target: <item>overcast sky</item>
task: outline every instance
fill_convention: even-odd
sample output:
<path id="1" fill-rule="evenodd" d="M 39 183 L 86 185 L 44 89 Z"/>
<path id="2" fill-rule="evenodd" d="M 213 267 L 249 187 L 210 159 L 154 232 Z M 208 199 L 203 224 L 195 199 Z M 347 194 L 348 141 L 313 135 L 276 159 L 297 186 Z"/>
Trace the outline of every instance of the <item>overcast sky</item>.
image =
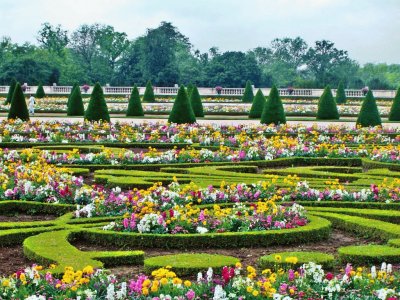
<path id="1" fill-rule="evenodd" d="M 303 37 L 310 46 L 317 40 L 326 39 L 333 41 L 339 49 L 347 50 L 352 58 L 362 63 L 375 62 L 400 63 L 400 0 L 83 0 L 0 0 L 0 36 L 9 35 L 14 42 L 36 42 L 36 35 L 42 23 L 60 24 L 71 32 L 83 23 L 101 23 L 114 26 L 116 30 L 126 32 L 131 40 L 145 33 L 146 28 L 154 28 L 162 21 L 170 21 L 185 35 L 189 38 L 195 48 L 204 52 L 214 45 L 223 50 L 248 50 L 257 46 L 268 46 L 271 40 L 277 37 Z"/>

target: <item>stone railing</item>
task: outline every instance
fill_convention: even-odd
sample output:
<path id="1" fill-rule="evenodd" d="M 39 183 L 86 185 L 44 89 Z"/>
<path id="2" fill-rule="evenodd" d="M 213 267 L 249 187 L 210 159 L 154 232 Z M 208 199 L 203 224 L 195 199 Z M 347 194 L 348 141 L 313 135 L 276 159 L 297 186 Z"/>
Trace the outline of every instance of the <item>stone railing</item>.
<path id="1" fill-rule="evenodd" d="M 208 96 L 242 96 L 244 92 L 244 88 L 222 88 L 222 90 L 218 91 L 214 88 L 200 87 L 198 88 L 200 95 L 207 97 Z M 323 89 L 279 89 L 280 96 L 303 97 L 319 97 L 323 94 Z M 128 95 L 132 92 L 132 87 L 117 87 L 105 86 L 103 89 L 105 94 L 122 95 Z M 44 90 L 46 94 L 68 94 L 71 92 L 72 86 L 44 86 Z M 179 87 L 154 87 L 154 93 L 157 95 L 163 95 L 168 96 L 177 94 Z M 376 98 L 394 98 L 396 91 L 394 90 L 373 90 L 373 93 Z M 348 89 L 345 92 L 347 97 L 361 98 L 365 95 L 362 90 Z M 27 86 L 25 93 L 35 93 L 37 89 L 37 86 Z M 4 94 L 8 92 L 9 86 L 0 86 L 0 93 Z M 269 95 L 270 88 L 261 88 L 261 89 L 265 96 Z M 82 93 L 91 94 L 93 87 L 91 86 L 86 92 L 81 88 Z M 139 87 L 139 93 L 143 95 L 146 87 Z M 335 97 L 336 91 L 334 88 L 332 92 Z M 258 88 L 254 88 L 253 90 L 254 94 Z"/>

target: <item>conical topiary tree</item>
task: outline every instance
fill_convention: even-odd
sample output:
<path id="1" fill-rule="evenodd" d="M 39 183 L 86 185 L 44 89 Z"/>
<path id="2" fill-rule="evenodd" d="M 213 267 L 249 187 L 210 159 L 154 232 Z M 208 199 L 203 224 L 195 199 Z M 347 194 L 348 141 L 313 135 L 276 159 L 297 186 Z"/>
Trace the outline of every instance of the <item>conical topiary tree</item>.
<path id="1" fill-rule="evenodd" d="M 78 86 L 79 87 L 78 83 L 74 83 L 71 90 L 69 95 L 68 97 L 67 104 L 67 108 L 68 108 L 70 104 L 70 100 L 75 88 Z M 79 90 L 80 92 L 80 87 Z"/>
<path id="2" fill-rule="evenodd" d="M 391 109 L 389 115 L 389 121 L 400 121 L 400 87 L 399 87 L 396 94 L 392 104 Z"/>
<path id="3" fill-rule="evenodd" d="M 187 88 L 186 88 L 189 99 L 190 99 L 192 91 L 193 91 L 194 85 L 191 83 L 190 82 L 187 86 Z"/>
<path id="4" fill-rule="evenodd" d="M 149 80 L 146 85 L 146 87 L 143 98 L 143 102 L 155 102 L 155 100 L 154 91 L 150 80 Z"/>
<path id="5" fill-rule="evenodd" d="M 253 90 L 251 84 L 252 83 L 248 80 L 246 83 L 245 89 L 244 93 L 242 97 L 242 102 L 248 103 L 252 103 L 254 97 Z"/>
<path id="6" fill-rule="evenodd" d="M 196 121 L 195 115 L 192 108 L 191 104 L 188 98 L 187 93 L 184 86 L 182 84 L 181 87 L 180 87 L 172 109 L 168 119 L 169 124 L 170 123 L 175 123 L 179 124 L 190 123 L 195 123 Z"/>
<path id="7" fill-rule="evenodd" d="M 345 104 L 347 100 L 346 96 L 343 82 L 341 81 L 338 86 L 336 93 L 336 97 L 335 99 L 337 104 Z"/>
<path id="8" fill-rule="evenodd" d="M 191 92 L 189 96 L 190 100 L 190 103 L 192 107 L 195 117 L 204 117 L 204 111 L 200 94 L 199 93 L 198 88 L 195 86 L 193 86 Z"/>
<path id="9" fill-rule="evenodd" d="M 11 81 L 5 104 L 10 104 L 12 100 L 13 94 L 15 90 L 15 87 L 17 83 L 17 81 L 13 78 Z"/>
<path id="10" fill-rule="evenodd" d="M 37 99 L 38 98 L 41 99 L 45 97 L 45 94 L 43 86 L 41 82 L 39 84 L 35 95 Z"/>
<path id="11" fill-rule="evenodd" d="M 16 119 L 18 118 L 24 121 L 28 121 L 30 119 L 28 110 L 25 98 L 25 96 L 19 83 L 17 83 L 15 87 L 11 102 L 10 111 L 9 109 L 8 119 Z"/>
<path id="12" fill-rule="evenodd" d="M 92 121 L 105 121 L 109 122 L 110 118 L 106 102 L 104 98 L 104 96 L 102 88 L 99 83 L 96 83 L 93 89 L 89 103 L 89 104 L 86 111 L 84 116 L 85 120 Z"/>
<path id="13" fill-rule="evenodd" d="M 356 124 L 363 127 L 376 126 L 381 125 L 381 120 L 379 112 L 377 106 L 376 101 L 373 95 L 371 90 L 369 90 L 366 95 L 362 104 L 360 112 L 358 116 Z"/>
<path id="14" fill-rule="evenodd" d="M 80 88 L 77 84 L 71 92 L 71 94 L 68 101 L 67 111 L 67 115 L 70 116 L 84 116 L 85 113 L 84 106 L 81 93 Z"/>
<path id="15" fill-rule="evenodd" d="M 319 120 L 325 120 L 338 119 L 340 118 L 335 100 L 334 99 L 331 90 L 329 86 L 326 86 L 323 93 L 319 99 L 317 115 L 316 118 Z"/>
<path id="16" fill-rule="evenodd" d="M 266 99 L 264 95 L 261 90 L 262 89 L 258 89 L 258 90 L 253 100 L 253 101 L 249 114 L 249 118 L 260 118 L 263 112 L 264 107 L 266 102 Z"/>
<path id="17" fill-rule="evenodd" d="M 272 123 L 276 125 L 281 124 L 285 124 L 286 122 L 286 118 L 284 109 L 279 93 L 278 89 L 274 85 L 271 89 L 270 93 L 264 107 L 261 117 L 261 124 L 272 124 Z"/>
<path id="18" fill-rule="evenodd" d="M 126 114 L 126 116 L 144 116 L 144 114 L 138 89 L 136 85 L 134 85 L 129 100 L 128 108 Z"/>

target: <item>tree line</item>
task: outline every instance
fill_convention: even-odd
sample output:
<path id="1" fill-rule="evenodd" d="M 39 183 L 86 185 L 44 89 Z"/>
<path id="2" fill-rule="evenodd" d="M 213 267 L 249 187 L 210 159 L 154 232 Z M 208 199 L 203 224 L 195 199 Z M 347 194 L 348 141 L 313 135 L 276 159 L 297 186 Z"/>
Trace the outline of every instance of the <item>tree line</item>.
<path id="1" fill-rule="evenodd" d="M 70 33 L 61 26 L 43 23 L 37 34 L 37 44 L 27 43 L 19 44 L 12 42 L 11 37 L 2 37 L 0 41 L 0 85 L 8 85 L 13 78 L 22 83 L 52 85 L 72 85 L 77 82 L 81 84 L 92 84 L 98 82 L 115 86 L 130 86 L 135 83 L 142 86 L 149 80 L 156 86 L 169 86 L 192 83 L 201 86 L 242 87 L 248 79 L 256 86 L 270 87 L 274 85 L 281 87 L 319 88 L 329 84 L 334 88 L 342 81 L 346 88 L 360 89 L 367 86 L 371 89 L 394 89 L 400 85 L 400 64 L 378 64 L 368 63 L 362 66 L 349 56 L 347 51 L 336 48 L 334 43 L 326 40 L 317 41 L 311 47 L 301 37 L 291 38 L 277 38 L 268 45 L 255 48 L 246 52 L 238 51 L 221 52 L 216 46 L 204 53 L 195 49 L 187 37 L 169 22 L 162 22 L 157 28 L 147 29 L 144 35 L 129 40 L 126 33 L 116 31 L 113 26 L 100 24 L 85 24 Z"/>

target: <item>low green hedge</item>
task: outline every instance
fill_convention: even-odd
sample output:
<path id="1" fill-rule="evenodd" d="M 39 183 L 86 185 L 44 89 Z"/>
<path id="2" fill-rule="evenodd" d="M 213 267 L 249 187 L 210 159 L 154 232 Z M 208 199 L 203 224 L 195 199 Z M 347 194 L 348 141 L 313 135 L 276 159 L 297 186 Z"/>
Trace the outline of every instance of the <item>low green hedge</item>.
<path id="1" fill-rule="evenodd" d="M 373 209 L 367 209 L 345 208 L 340 208 L 318 207 L 305 207 L 310 212 L 331 212 L 344 214 L 348 215 L 357 216 L 375 219 L 391 223 L 400 224 L 400 211 L 393 210 Z"/>
<path id="2" fill-rule="evenodd" d="M 388 241 L 388 245 L 395 247 L 400 247 L 400 239 L 392 239 Z"/>
<path id="3" fill-rule="evenodd" d="M 59 216 L 75 209 L 76 208 L 74 205 L 62 204 L 57 204 L 43 203 L 31 201 L 11 200 L 7 200 L 1 201 L 0 199 L 0 211 L 2 215 L 7 214 L 24 213 L 33 215 L 38 214 L 46 214 Z"/>
<path id="4" fill-rule="evenodd" d="M 26 257 L 34 261 L 44 265 L 52 264 L 56 264 L 57 267 L 50 272 L 58 274 L 62 274 L 67 266 L 72 267 L 76 270 L 80 270 L 89 265 L 95 268 L 103 268 L 103 263 L 108 266 L 113 266 L 121 264 L 143 264 L 144 252 L 140 251 L 130 251 L 108 252 L 103 251 L 99 252 L 84 252 L 79 250 L 68 242 L 74 235 L 73 231 L 65 230 L 61 230 L 59 231 L 47 232 L 27 238 L 23 243 L 23 250 Z"/>
<path id="5" fill-rule="evenodd" d="M 264 269 L 269 268 L 273 268 L 277 266 L 285 268 L 296 268 L 306 263 L 313 262 L 322 265 L 324 269 L 332 269 L 335 263 L 335 259 L 333 255 L 325 253 L 319 252 L 280 252 L 260 257 L 258 263 L 260 267 Z M 289 257 L 296 257 L 298 261 L 296 264 L 291 263 L 284 261 Z M 277 261 L 274 256 L 281 256 L 281 261 Z"/>
<path id="6" fill-rule="evenodd" d="M 0 233 L 0 247 L 18 245 L 22 243 L 26 238 L 37 235 L 41 233 L 48 232 L 53 232 L 57 230 L 60 230 L 60 227 L 50 226 L 46 227 L 24 228 L 23 230 L 20 228 L 15 229 L 1 230 Z"/>
<path id="7" fill-rule="evenodd" d="M 233 248 L 261 246 L 302 244 L 303 243 L 317 242 L 328 238 L 331 230 L 331 224 L 328 220 L 318 217 L 310 216 L 310 223 L 304 226 L 291 229 L 272 230 L 264 231 L 240 232 L 218 233 L 194 234 L 147 234 L 107 231 L 96 229 L 88 229 L 81 232 L 82 238 L 83 239 L 92 243 L 98 243 L 102 245 L 112 245 L 121 247 L 148 248 L 155 248 L 194 249 L 217 248 Z"/>
<path id="8" fill-rule="evenodd" d="M 239 259 L 231 256 L 217 255 L 198 253 L 194 254 L 179 254 L 171 255 L 159 256 L 148 258 L 144 260 L 144 271 L 148 274 L 155 270 L 160 268 L 171 267 L 173 272 L 175 272 L 178 276 L 193 275 L 206 270 L 211 267 L 216 273 L 220 273 L 222 268 L 225 266 L 235 266 Z"/>
<path id="9" fill-rule="evenodd" d="M 386 241 L 390 239 L 395 239 L 400 237 L 400 225 L 394 224 L 373 219 L 369 219 L 364 217 L 352 216 L 341 214 L 328 212 L 324 212 L 310 211 L 309 214 L 319 216 L 327 219 L 332 222 L 333 226 L 349 232 L 357 233 L 357 234 L 367 238 L 374 238 Z"/>
<path id="10" fill-rule="evenodd" d="M 341 247 L 338 249 L 339 259 L 344 263 L 352 263 L 358 265 L 368 265 L 385 262 L 388 263 L 400 263 L 400 248 L 393 247 L 385 245 L 363 245 L 361 246 L 353 246 Z"/>
<path id="11" fill-rule="evenodd" d="M 328 207 L 332 208 L 339 208 L 370 209 L 374 209 L 395 210 L 400 210 L 400 203 L 395 203 L 373 202 L 364 202 L 342 201 L 307 201 L 297 200 L 295 202 L 303 206 L 311 208 L 322 207 Z"/>

